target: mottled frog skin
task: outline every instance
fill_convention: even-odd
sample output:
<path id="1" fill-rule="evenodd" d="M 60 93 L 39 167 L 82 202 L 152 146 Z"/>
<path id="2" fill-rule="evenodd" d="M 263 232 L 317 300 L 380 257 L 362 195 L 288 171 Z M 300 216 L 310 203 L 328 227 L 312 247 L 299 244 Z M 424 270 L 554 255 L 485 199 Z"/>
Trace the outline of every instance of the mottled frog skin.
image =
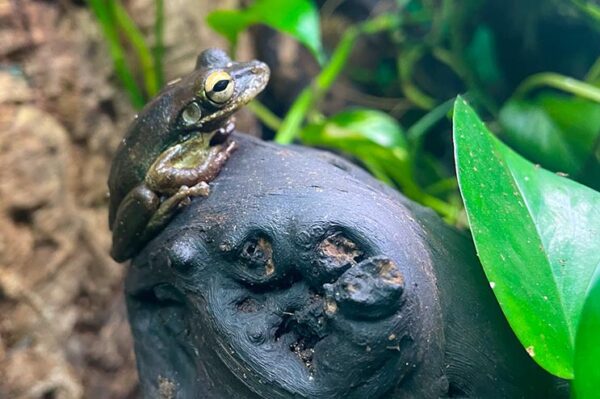
<path id="1" fill-rule="evenodd" d="M 130 126 L 115 155 L 108 180 L 110 194 L 109 213 L 109 225 L 113 233 L 112 258 L 121 262 L 131 257 L 151 238 L 162 229 L 180 207 L 189 203 L 191 197 L 209 195 L 208 183 L 215 178 L 235 148 L 235 142 L 228 140 L 228 136 L 234 129 L 233 113 L 246 104 L 262 91 L 268 82 L 269 68 L 260 61 L 234 62 L 220 49 L 207 49 L 199 55 L 195 69 L 188 75 L 169 84 L 143 109 Z"/>

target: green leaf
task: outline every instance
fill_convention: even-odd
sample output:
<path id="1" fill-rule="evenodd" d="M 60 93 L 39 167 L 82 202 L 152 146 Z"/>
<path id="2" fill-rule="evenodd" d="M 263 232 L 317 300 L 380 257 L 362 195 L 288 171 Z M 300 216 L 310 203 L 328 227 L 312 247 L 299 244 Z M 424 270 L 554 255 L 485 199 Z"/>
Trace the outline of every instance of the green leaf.
<path id="1" fill-rule="evenodd" d="M 324 147 L 340 150 L 361 160 L 371 173 L 387 183 L 394 181 L 399 185 L 412 192 L 418 190 L 412 180 L 407 145 L 403 130 L 396 120 L 387 114 L 376 110 L 358 108 L 339 113 L 326 120 L 308 125 L 302 130 L 300 137 L 303 143 L 308 145 Z"/>
<path id="2" fill-rule="evenodd" d="M 470 43 L 465 50 L 466 52 L 466 57 L 470 62 L 473 69 L 479 78 L 488 86 L 501 82 L 501 74 L 496 55 L 496 49 L 493 31 L 486 24 L 480 24 L 476 30 Z"/>
<path id="3" fill-rule="evenodd" d="M 359 144 L 373 143 L 385 148 L 406 151 L 406 140 L 402 129 L 396 120 L 387 114 L 376 110 L 358 108 L 337 114 L 325 121 L 307 126 L 302 133 L 301 138 L 306 144 L 320 145 L 345 146 L 354 147 Z"/>
<path id="4" fill-rule="evenodd" d="M 600 267 L 597 268 L 593 281 L 588 291 L 587 297 L 580 320 L 577 333 L 575 349 L 575 378 L 572 386 L 575 399 L 592 399 L 598 397 L 598 388 L 600 384 L 600 349 L 599 341 L 600 331 Z"/>
<path id="5" fill-rule="evenodd" d="M 250 25 L 253 23 L 248 14 L 243 11 L 233 10 L 216 10 L 207 15 L 207 22 L 210 27 L 218 33 L 225 37 L 228 41 L 234 45 L 237 44 L 238 35 Z"/>
<path id="6" fill-rule="evenodd" d="M 406 196 L 433 209 L 449 220 L 454 220 L 460 209 L 424 192 L 414 178 L 411 157 L 403 130 L 396 120 L 387 114 L 380 111 L 369 109 L 354 109 L 342 112 L 326 120 L 306 126 L 300 133 L 300 138 L 304 144 L 340 150 L 359 159 L 368 170 L 381 181 L 401 189 Z"/>
<path id="7" fill-rule="evenodd" d="M 600 194 L 580 184 L 537 167 L 518 155 L 492 135 L 465 101 L 458 97 L 454 112 L 454 140 L 458 179 L 476 248 L 490 284 L 512 328 L 531 357 L 549 372 L 564 378 L 572 378 L 575 334 L 587 288 L 600 260 Z"/>
<path id="8" fill-rule="evenodd" d="M 114 15 L 111 9 L 111 4 L 100 0 L 86 0 L 89 6 L 93 12 L 102 30 L 107 43 L 110 55 L 113 61 L 115 72 L 128 94 L 131 102 L 134 107 L 139 109 L 143 107 L 145 103 L 145 98 L 134 77 L 133 72 L 128 64 L 125 55 L 125 50 L 120 40 Z"/>
<path id="9" fill-rule="evenodd" d="M 321 64 L 324 60 L 324 53 L 322 47 L 318 12 L 314 3 L 309 0 L 257 0 L 247 8 L 240 10 L 218 10 L 211 13 L 207 16 L 207 23 L 216 31 L 228 39 L 234 46 L 237 42 L 238 35 L 250 26 L 257 24 L 263 24 L 293 37 L 308 48 Z"/>
<path id="10" fill-rule="evenodd" d="M 590 182 L 594 188 L 598 187 L 598 176 L 600 172 L 600 165 L 594 157 L 594 150 L 600 140 L 600 104 L 576 97 L 548 93 L 537 96 L 534 100 L 510 100 L 501 110 L 499 119 L 504 131 L 504 138 L 507 143 L 533 162 L 538 163 L 550 170 L 564 172 L 576 178 L 580 177 L 584 183 Z"/>

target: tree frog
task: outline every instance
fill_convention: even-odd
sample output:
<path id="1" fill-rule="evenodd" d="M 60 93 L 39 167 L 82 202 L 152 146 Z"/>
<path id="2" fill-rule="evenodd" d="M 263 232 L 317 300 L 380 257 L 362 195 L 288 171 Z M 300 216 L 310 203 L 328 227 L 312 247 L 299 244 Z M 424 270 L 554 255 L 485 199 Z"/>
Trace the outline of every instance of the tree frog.
<path id="1" fill-rule="evenodd" d="M 248 62 L 234 62 L 220 49 L 207 49 L 198 56 L 195 69 L 188 75 L 169 84 L 142 110 L 129 127 L 116 153 L 112 163 L 108 183 L 110 195 L 109 210 L 109 225 L 113 234 L 111 257 L 120 262 L 129 259 L 168 222 L 180 207 L 189 203 L 191 197 L 209 195 L 208 183 L 214 179 L 235 148 L 235 142 L 228 140 L 228 136 L 235 129 L 232 114 L 246 104 L 264 89 L 268 81 L 270 72 L 266 64 L 255 60 Z"/>

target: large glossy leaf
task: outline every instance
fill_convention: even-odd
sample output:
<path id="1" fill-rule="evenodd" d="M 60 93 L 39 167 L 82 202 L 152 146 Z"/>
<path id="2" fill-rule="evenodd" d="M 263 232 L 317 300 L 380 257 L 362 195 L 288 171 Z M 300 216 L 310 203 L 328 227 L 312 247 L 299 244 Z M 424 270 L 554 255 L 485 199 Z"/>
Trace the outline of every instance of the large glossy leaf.
<path id="1" fill-rule="evenodd" d="M 207 23 L 215 30 L 227 38 L 231 43 L 235 44 L 240 33 L 251 25 L 264 24 L 283 33 L 290 35 L 307 47 L 320 63 L 324 59 L 320 33 L 319 16 L 314 2 L 310 0 L 256 0 L 249 7 L 239 10 L 218 10 L 211 13 L 207 16 Z"/>
<path id="2" fill-rule="evenodd" d="M 600 104 L 576 97 L 551 93 L 547 93 L 530 100 L 510 100 L 501 110 L 499 119 L 503 128 L 504 140 L 510 145 L 530 160 L 554 171 L 564 172 L 594 188 L 600 188 L 600 162 L 594 156 L 594 152 L 600 141 Z"/>
<path id="3" fill-rule="evenodd" d="M 600 382 L 600 269 L 600 265 L 596 271 L 593 281 L 588 291 L 586 300 L 578 327 L 575 350 L 575 378 L 573 384 L 573 391 L 576 399 L 594 399 L 598 397 Z"/>
<path id="4" fill-rule="evenodd" d="M 472 233 L 481 262 L 496 296 L 511 326 L 527 351 L 540 365 L 553 374 L 566 378 L 572 378 L 575 334 L 588 285 L 600 261 L 600 194 L 582 185 L 536 166 L 518 155 L 492 135 L 465 101 L 459 98 L 455 103 L 454 118 L 454 139 L 458 178 Z"/>

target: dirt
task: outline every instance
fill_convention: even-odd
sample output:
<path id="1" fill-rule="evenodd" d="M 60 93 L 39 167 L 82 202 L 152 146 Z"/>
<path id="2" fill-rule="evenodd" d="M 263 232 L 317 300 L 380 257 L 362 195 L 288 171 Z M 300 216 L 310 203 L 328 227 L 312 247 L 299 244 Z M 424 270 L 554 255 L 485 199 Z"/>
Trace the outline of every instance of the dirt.
<path id="1" fill-rule="evenodd" d="M 127 125 L 135 113 L 114 75 L 111 60 L 97 24 L 83 2 L 57 1 L 0 0 L 0 314 L 0 398 L 89 399 L 139 397 L 132 343 L 122 293 L 123 276 L 127 266 L 115 263 L 108 255 L 111 237 L 107 225 L 107 176 L 111 158 Z M 205 15 L 217 6 L 227 8 L 236 6 L 236 0 L 223 1 L 216 4 L 207 1 L 177 0 L 166 2 L 165 61 L 166 78 L 171 79 L 191 70 L 199 51 L 205 47 L 226 46 L 204 23 Z M 124 3 L 151 42 L 154 13 L 153 0 L 132 0 Z M 238 118 L 238 126 L 252 130 L 252 120 L 245 114 Z M 240 45 L 245 50 L 238 56 L 248 60 L 250 50 Z"/>

